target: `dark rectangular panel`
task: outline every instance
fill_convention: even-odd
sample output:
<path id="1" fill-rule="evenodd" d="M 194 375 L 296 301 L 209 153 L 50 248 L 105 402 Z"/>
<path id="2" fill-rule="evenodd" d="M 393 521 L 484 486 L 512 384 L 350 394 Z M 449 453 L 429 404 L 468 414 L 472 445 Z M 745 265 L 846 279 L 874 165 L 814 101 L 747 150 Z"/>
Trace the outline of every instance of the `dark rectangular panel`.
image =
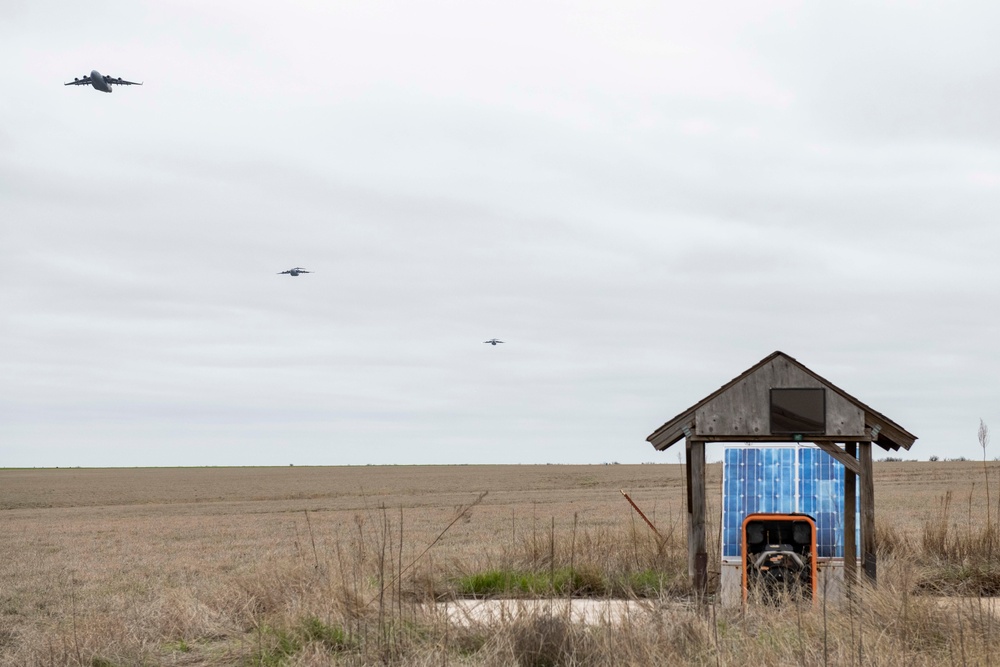
<path id="1" fill-rule="evenodd" d="M 770 393 L 770 434 L 826 434 L 825 388 L 771 388 Z"/>

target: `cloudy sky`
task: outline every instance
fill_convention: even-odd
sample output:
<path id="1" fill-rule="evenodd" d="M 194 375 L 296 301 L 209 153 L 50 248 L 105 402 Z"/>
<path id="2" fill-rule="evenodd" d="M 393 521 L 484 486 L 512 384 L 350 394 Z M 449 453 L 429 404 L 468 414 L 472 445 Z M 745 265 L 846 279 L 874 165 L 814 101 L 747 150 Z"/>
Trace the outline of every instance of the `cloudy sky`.
<path id="1" fill-rule="evenodd" d="M 1000 215 L 1000 5 L 982 2 L 474 2 L 331 0 L 301 2 L 8 0 L 0 4 L 0 53 L 5 64 L 0 120 L 0 466 L 94 466 L 674 462 L 644 441 L 654 429 L 777 349 L 785 352 L 919 436 L 908 457 L 983 457 L 976 435 L 980 419 L 1000 430 Z M 95 70 L 145 84 L 110 94 L 61 84 Z M 296 278 L 275 274 L 294 265 L 316 271 Z M 1000 457 L 1000 437 L 986 453 Z"/>

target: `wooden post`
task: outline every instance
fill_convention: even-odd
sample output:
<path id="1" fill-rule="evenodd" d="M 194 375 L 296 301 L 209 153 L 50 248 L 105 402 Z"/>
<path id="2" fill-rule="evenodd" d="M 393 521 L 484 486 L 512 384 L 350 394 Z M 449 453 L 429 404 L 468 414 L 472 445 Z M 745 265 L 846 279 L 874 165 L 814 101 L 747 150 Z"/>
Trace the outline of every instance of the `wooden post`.
<path id="1" fill-rule="evenodd" d="M 686 436 L 685 441 L 685 482 L 687 521 L 688 566 L 689 574 L 689 579 L 693 584 L 695 577 L 694 554 L 694 531 L 692 518 L 693 514 L 692 467 L 692 451 L 691 442 Z"/>
<path id="2" fill-rule="evenodd" d="M 688 514 L 690 515 L 692 511 L 692 495 L 691 472 L 691 442 L 685 438 L 685 467 L 686 479 L 685 477 L 686 505 Z M 688 523 L 690 537 L 690 520 Z"/>
<path id="3" fill-rule="evenodd" d="M 862 568 L 869 581 L 874 585 L 877 580 L 877 566 L 875 550 L 875 505 L 872 454 L 872 442 L 861 442 L 859 455 L 861 469 L 860 480 L 861 540 Z"/>
<path id="4" fill-rule="evenodd" d="M 845 466 L 844 473 L 844 504 L 843 508 L 844 540 L 844 575 L 846 591 L 849 595 L 857 577 L 856 513 L 857 474 Z M 857 443 L 848 441 L 845 445 L 845 451 L 852 459 L 856 458 L 857 450 Z"/>
<path id="5" fill-rule="evenodd" d="M 707 582 L 707 560 L 705 527 L 706 483 L 705 477 L 706 469 L 705 442 L 701 440 L 694 440 L 689 442 L 688 468 L 689 472 L 689 491 L 690 495 L 688 543 L 689 569 L 693 588 L 698 595 L 704 594 Z"/>

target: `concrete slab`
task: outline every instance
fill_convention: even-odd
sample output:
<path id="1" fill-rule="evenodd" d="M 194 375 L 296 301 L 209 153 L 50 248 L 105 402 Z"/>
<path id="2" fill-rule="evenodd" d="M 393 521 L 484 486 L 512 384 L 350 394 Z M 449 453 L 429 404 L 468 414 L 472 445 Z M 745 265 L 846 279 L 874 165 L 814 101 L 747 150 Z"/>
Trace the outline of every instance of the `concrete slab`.
<path id="1" fill-rule="evenodd" d="M 447 617 L 450 623 L 462 626 L 505 624 L 518 619 L 550 615 L 564 618 L 572 622 L 590 625 L 615 625 L 647 618 L 652 613 L 663 610 L 663 604 L 656 600 L 538 599 L 460 599 L 437 604 L 437 611 Z"/>

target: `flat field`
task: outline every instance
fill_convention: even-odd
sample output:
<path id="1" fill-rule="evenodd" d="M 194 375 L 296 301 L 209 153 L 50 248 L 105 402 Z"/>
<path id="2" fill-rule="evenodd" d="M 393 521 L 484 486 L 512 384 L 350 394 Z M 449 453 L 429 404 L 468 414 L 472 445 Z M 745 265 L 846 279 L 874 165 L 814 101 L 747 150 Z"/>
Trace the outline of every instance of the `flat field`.
<path id="1" fill-rule="evenodd" d="M 113 589 L 125 582 L 147 586 L 193 575 L 203 578 L 246 569 L 276 559 L 323 560 L 361 532 L 366 536 L 388 521 L 414 556 L 447 528 L 461 508 L 488 494 L 443 536 L 426 556 L 439 562 L 450 561 L 469 569 L 486 565 L 503 550 L 531 535 L 539 545 L 554 530 L 562 535 L 576 522 L 581 530 L 633 522 L 632 510 L 618 490 L 625 489 L 657 524 L 681 526 L 682 467 L 678 465 L 550 466 L 457 466 L 0 470 L 0 519 L 5 537 L 0 546 L 0 576 L 15 584 L 3 594 L 7 605 L 30 599 L 49 608 L 67 594 L 51 583 L 73 576 L 82 589 Z"/>
<path id="2" fill-rule="evenodd" d="M 135 648 L 153 641 L 187 643 L 244 632 L 258 620 L 223 619 L 219 607 L 237 603 L 226 589 L 236 582 L 247 598 L 252 581 L 297 568 L 321 570 L 363 599 L 372 592 L 371 557 L 384 585 L 393 572 L 413 586 L 444 590 L 454 578 L 494 568 L 551 563 L 557 546 L 579 565 L 589 550 L 609 549 L 613 541 L 624 561 L 635 544 L 651 534 L 620 493 L 624 489 L 665 535 L 683 549 L 684 527 L 683 467 L 676 464 L 641 465 L 443 466 L 124 469 L 0 469 L 0 664 L 95 664 L 93 655 L 141 655 L 147 664 L 157 664 L 164 648 Z M 912 541 L 936 516 L 959 528 L 982 523 L 988 506 L 983 462 L 876 462 L 877 523 Z M 709 535 L 716 534 L 721 487 L 721 465 L 709 465 Z M 178 648 L 168 664 L 241 664 L 231 652 L 212 659 Z M 991 514 L 1000 517 L 1000 464 L 989 462 Z M 104 646 L 101 636 L 113 632 L 124 635 Z M 152 607 L 174 620 L 150 619 Z M 128 664 L 132 658 L 122 658 L 99 664 Z M 190 662 L 176 662 L 182 652 Z"/>

